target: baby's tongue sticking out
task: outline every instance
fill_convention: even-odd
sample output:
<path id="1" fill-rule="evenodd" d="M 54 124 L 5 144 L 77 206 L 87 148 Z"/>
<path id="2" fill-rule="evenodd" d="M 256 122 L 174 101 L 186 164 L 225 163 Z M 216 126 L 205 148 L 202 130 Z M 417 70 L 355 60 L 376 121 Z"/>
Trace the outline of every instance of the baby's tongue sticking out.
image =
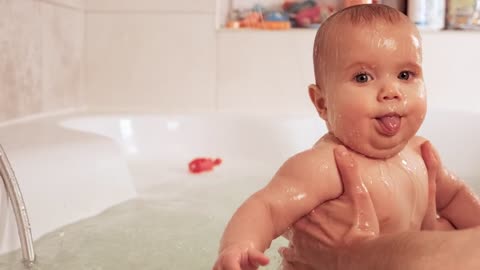
<path id="1" fill-rule="evenodd" d="M 394 135 L 399 131 L 401 123 L 401 119 L 400 116 L 396 115 L 393 115 L 389 116 L 384 116 L 377 118 L 378 123 L 379 121 L 380 127 L 380 132 L 385 135 L 389 136 L 393 136 Z"/>

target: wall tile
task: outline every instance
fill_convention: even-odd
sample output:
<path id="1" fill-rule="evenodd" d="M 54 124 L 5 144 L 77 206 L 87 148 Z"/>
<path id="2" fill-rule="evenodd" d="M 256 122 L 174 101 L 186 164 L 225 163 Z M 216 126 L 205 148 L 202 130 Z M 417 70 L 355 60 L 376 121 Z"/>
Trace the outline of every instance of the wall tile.
<path id="1" fill-rule="evenodd" d="M 80 9 L 83 10 L 85 6 L 85 0 L 39 0 L 46 3 L 50 3 L 59 5 L 63 6 L 72 7 L 76 9 Z"/>
<path id="2" fill-rule="evenodd" d="M 42 105 L 43 111 L 53 111 L 74 107 L 80 105 L 80 94 L 83 89 L 83 76 L 84 14 L 76 10 L 63 8 L 53 5 L 42 3 L 41 7 L 42 13 L 42 42 L 43 46 L 42 71 L 43 76 L 42 85 Z"/>
<path id="3" fill-rule="evenodd" d="M 129 0 L 86 0 L 86 9 L 90 11 L 171 11 L 184 13 L 189 12 L 215 13 L 216 4 L 216 0 L 174 0 L 176 1 L 168 0 L 139 0 L 135 1 Z"/>
<path id="4" fill-rule="evenodd" d="M 308 112 L 314 110 L 308 97 L 308 85 L 313 82 L 313 70 L 311 62 L 311 44 L 315 33 L 311 31 L 288 31 L 284 32 L 266 31 L 247 31 L 220 31 L 217 36 L 218 60 L 217 72 L 218 102 L 218 110 L 223 111 L 248 112 L 255 111 L 281 112 L 285 113 L 294 112 Z"/>
<path id="5" fill-rule="evenodd" d="M 42 51 L 41 36 L 41 24 L 40 11 L 38 2 L 29 0 L 17 0 L 13 1 L 0 1 L 0 121 L 39 112 L 41 109 L 41 55 Z"/>
<path id="6" fill-rule="evenodd" d="M 422 32 L 423 44 L 424 63 L 423 67 L 429 106 L 431 107 L 448 108 L 454 110 L 475 111 L 480 112 L 480 108 L 478 100 L 480 99 L 480 83 L 478 82 L 479 72 L 478 63 L 477 59 L 480 59 L 480 33 L 476 32 L 452 31 L 446 31 L 444 32 Z"/>
<path id="7" fill-rule="evenodd" d="M 87 57 L 88 105 L 92 107 L 99 107 L 164 111 L 168 112 L 199 111 L 209 111 L 214 109 L 215 93 L 215 42 L 214 15 L 176 14 L 104 14 L 88 13 L 87 18 Z"/>

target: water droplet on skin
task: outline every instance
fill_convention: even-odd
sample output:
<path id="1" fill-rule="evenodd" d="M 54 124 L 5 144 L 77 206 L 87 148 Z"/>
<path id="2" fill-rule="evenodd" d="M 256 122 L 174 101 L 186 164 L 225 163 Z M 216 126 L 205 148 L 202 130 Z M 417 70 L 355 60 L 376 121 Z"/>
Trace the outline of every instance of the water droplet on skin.
<path id="1" fill-rule="evenodd" d="M 306 196 L 306 194 L 304 193 L 300 194 L 299 194 L 293 197 L 293 200 L 298 201 L 299 201 L 305 198 Z"/>
<path id="2" fill-rule="evenodd" d="M 328 170 L 329 168 L 328 164 L 324 163 L 320 165 L 320 168 L 323 170 Z"/>

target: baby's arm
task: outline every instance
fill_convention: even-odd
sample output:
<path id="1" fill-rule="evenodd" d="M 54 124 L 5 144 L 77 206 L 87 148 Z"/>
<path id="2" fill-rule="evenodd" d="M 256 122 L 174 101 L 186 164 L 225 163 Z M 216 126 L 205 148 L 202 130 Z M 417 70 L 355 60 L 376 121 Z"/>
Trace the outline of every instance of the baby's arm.
<path id="1" fill-rule="evenodd" d="M 449 221 L 455 228 L 460 229 L 468 228 L 480 225 L 480 202 L 478 198 L 464 182 L 451 173 L 444 167 L 443 167 L 438 154 L 430 143 L 426 142 L 422 147 L 422 154 L 426 160 L 428 171 L 429 169 L 429 174 L 432 173 L 432 168 L 428 168 L 429 163 L 437 166 L 435 171 L 436 175 L 435 179 L 436 185 L 436 191 L 435 200 L 437 212 L 441 218 Z M 440 226 L 447 229 L 450 226 Z"/>
<path id="2" fill-rule="evenodd" d="M 245 258 L 251 255 L 257 258 L 257 264 L 264 261 L 255 251 L 262 252 L 269 247 L 271 241 L 285 232 L 290 225 L 303 216 L 307 214 L 318 205 L 327 200 L 338 197 L 342 192 L 342 187 L 334 160 L 332 148 L 326 146 L 321 150 L 317 148 L 305 151 L 291 158 L 284 163 L 267 186 L 254 194 L 239 207 L 228 224 L 222 238 L 220 245 L 220 257 L 216 265 L 223 264 L 231 264 L 234 260 L 245 267 L 241 269 L 256 269 L 252 265 L 251 259 Z"/>

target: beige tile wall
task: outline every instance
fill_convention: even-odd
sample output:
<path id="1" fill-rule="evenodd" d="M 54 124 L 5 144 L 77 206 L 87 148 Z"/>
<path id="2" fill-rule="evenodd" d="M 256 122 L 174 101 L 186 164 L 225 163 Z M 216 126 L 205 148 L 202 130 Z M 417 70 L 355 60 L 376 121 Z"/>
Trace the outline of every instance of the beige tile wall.
<path id="1" fill-rule="evenodd" d="M 0 121 L 38 113 L 53 112 L 85 106 L 95 109 L 157 111 L 167 113 L 208 111 L 249 112 L 256 111 L 313 113 L 305 87 L 314 80 L 311 59 L 311 47 L 315 32 L 311 30 L 284 32 L 234 31 L 215 31 L 215 0 L 140 0 L 136 1 L 124 0 L 78 0 L 0 0 Z M 477 70 L 475 59 L 479 57 L 480 35 L 476 33 L 446 31 L 438 33 L 422 33 L 425 47 L 425 76 L 429 90 L 429 106 L 478 111 Z"/>
<path id="2" fill-rule="evenodd" d="M 83 86 L 83 51 L 84 23 L 83 0 L 2 0 L 0 4 L 0 121 L 7 120 L 39 113 L 44 113 L 77 108 L 83 105 L 81 90 Z"/>
<path id="3" fill-rule="evenodd" d="M 277 31 L 238 31 L 220 30 L 217 35 L 217 107 L 218 111 L 235 112 L 270 112 L 287 114 L 292 113 L 316 113 L 308 96 L 308 85 L 314 82 L 312 60 L 312 41 L 315 36 L 315 31 L 311 30 Z"/>
<path id="4" fill-rule="evenodd" d="M 105 11 L 109 12 L 116 11 L 130 12 L 137 11 L 160 12 L 190 13 L 211 13 L 215 10 L 216 0 L 86 0 L 86 9 L 92 12 L 99 11 Z"/>
<path id="5" fill-rule="evenodd" d="M 94 109 L 170 112 L 194 112 L 215 110 L 216 55 L 215 0 L 203 0 L 195 1 L 189 0 L 175 1 L 157 0 L 123 1 L 103 0 L 87 1 L 86 48 L 87 83 L 86 92 L 87 105 Z"/>

